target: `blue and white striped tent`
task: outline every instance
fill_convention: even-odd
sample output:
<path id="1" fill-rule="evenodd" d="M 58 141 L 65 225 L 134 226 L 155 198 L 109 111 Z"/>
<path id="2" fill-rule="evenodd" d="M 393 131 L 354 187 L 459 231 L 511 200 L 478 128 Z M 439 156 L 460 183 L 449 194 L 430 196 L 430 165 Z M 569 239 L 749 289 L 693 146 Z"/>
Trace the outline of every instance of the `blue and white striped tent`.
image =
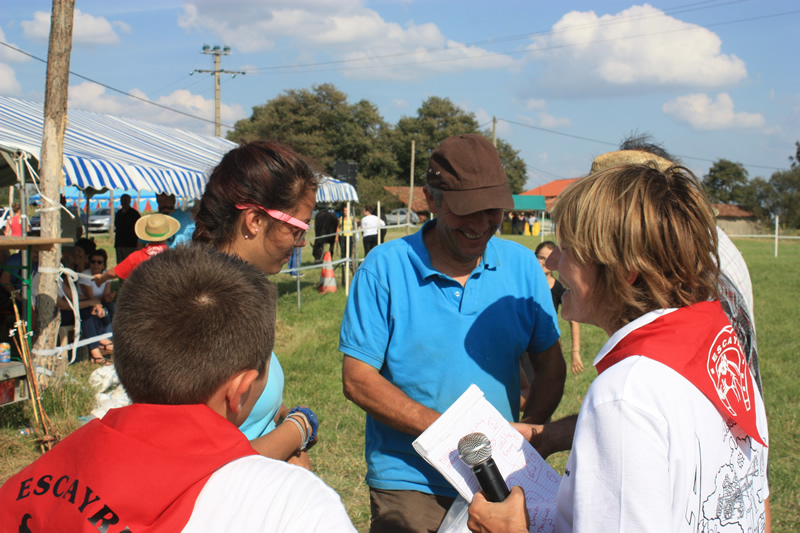
<path id="1" fill-rule="evenodd" d="M 64 140 L 64 169 L 67 187 L 162 192 L 175 194 L 179 198 L 193 199 L 201 196 L 210 171 L 236 144 L 221 138 L 200 135 L 177 129 L 82 110 L 69 110 L 67 128 Z M 42 143 L 44 105 L 0 96 L 0 152 L 10 157 L 19 150 L 38 160 Z M 317 202 L 358 201 L 356 189 L 350 184 L 325 176 L 317 194 Z M 4 156 L 0 161 L 0 173 L 2 185 L 10 185 L 9 177 L 14 171 Z M 38 168 L 38 163 L 31 162 L 33 168 Z"/>
<path id="2" fill-rule="evenodd" d="M 321 182 L 316 194 L 316 201 L 324 203 L 336 202 L 359 201 L 355 187 L 348 183 L 338 180 L 326 175 L 320 175 Z"/>
<path id="3" fill-rule="evenodd" d="M 181 198 L 197 198 L 202 194 L 208 173 L 235 144 L 224 139 L 196 134 L 172 128 L 80 110 L 69 110 L 67 128 L 64 141 L 64 169 L 67 186 L 136 190 L 171 193 Z M 11 154 L 21 151 L 38 160 L 42 143 L 44 105 L 6 97 L 0 97 L 0 152 Z M 9 164 L 7 158 L 0 158 L 0 166 Z M 33 168 L 38 168 L 38 163 L 31 162 Z"/>

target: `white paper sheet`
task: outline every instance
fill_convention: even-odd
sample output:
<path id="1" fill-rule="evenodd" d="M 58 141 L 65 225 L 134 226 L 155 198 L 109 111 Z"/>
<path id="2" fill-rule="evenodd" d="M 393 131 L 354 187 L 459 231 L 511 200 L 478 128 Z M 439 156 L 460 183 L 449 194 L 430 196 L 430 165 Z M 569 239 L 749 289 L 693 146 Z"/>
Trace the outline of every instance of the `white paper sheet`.
<path id="1" fill-rule="evenodd" d="M 413 445 L 416 451 L 446 478 L 465 500 L 471 501 L 473 496 L 480 488 L 471 470 L 460 458 L 457 450 L 458 442 L 464 435 L 480 431 L 490 439 L 492 446 L 492 456 L 509 488 L 518 485 L 524 489 L 531 521 L 530 531 L 549 533 L 554 531 L 556 498 L 560 477 L 552 467 L 542 459 L 538 453 L 502 416 L 485 398 L 483 393 L 474 383 L 442 416 L 414 441 Z"/>

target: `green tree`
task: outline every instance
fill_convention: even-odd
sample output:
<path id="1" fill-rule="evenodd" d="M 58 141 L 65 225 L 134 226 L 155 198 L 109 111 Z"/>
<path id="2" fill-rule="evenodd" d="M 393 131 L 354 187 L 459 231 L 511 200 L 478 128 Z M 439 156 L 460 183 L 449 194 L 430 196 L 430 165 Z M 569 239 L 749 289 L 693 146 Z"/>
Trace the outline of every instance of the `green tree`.
<path id="1" fill-rule="evenodd" d="M 359 165 L 359 179 L 384 178 L 396 178 L 398 169 L 391 143 L 391 128 L 380 115 L 376 106 L 367 100 L 362 100 L 355 104 L 349 104 L 346 95 L 331 84 L 314 85 L 311 89 L 288 90 L 263 105 L 254 107 L 252 117 L 237 122 L 227 138 L 236 142 L 258 140 L 276 140 L 287 144 L 318 163 L 320 170 L 331 174 L 335 161 L 356 161 Z"/>
<path id="2" fill-rule="evenodd" d="M 778 171 L 773 174 L 770 179 L 770 184 L 773 188 L 775 192 L 775 199 L 772 214 L 780 216 L 780 223 L 785 227 L 800 228 L 800 166 L 796 165 L 790 170 L 782 171 Z"/>
<path id="3" fill-rule="evenodd" d="M 740 206 L 744 209 L 753 213 L 759 219 L 763 221 L 768 221 L 772 210 L 776 202 L 776 195 L 773 186 L 766 180 L 762 177 L 757 177 L 750 180 L 747 185 L 742 191 L 742 199 Z"/>
<path id="4" fill-rule="evenodd" d="M 747 195 L 746 190 L 748 182 L 748 173 L 742 164 L 729 161 L 725 159 L 718 159 L 709 170 L 709 173 L 704 176 L 703 185 L 705 191 L 712 203 L 734 204 L 739 205 L 743 203 Z"/>

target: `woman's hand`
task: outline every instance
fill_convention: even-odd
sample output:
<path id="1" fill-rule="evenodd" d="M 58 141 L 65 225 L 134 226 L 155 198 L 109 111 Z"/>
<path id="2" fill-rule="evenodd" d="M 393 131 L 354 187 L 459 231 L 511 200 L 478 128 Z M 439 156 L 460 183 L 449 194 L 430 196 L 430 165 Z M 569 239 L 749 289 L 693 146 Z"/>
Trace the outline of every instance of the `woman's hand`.
<path id="1" fill-rule="evenodd" d="M 524 492 L 518 485 L 511 489 L 510 495 L 502 502 L 496 503 L 488 502 L 482 492 L 476 493 L 469 508 L 469 518 L 467 525 L 471 531 L 479 533 L 528 533 L 530 521 Z"/>
<path id="2" fill-rule="evenodd" d="M 104 307 L 100 304 L 95 304 L 92 308 L 91 314 L 96 316 L 101 319 L 105 317 L 106 313 L 106 311 Z"/>
<path id="3" fill-rule="evenodd" d="M 573 350 L 571 354 L 572 355 L 571 370 L 574 375 L 578 375 L 584 371 L 584 366 L 582 362 L 579 350 Z"/>

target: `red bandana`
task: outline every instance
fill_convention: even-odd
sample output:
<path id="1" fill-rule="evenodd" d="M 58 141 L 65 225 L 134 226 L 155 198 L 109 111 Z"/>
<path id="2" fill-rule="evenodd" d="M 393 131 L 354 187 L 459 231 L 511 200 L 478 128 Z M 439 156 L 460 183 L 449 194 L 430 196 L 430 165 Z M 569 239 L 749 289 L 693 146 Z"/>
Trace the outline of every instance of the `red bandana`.
<path id="1" fill-rule="evenodd" d="M 734 331 L 719 302 L 698 303 L 666 314 L 626 335 L 596 364 L 598 375 L 627 356 L 640 355 L 662 363 L 680 374 L 701 391 L 715 406 L 724 418 L 732 418 L 747 434 L 763 445 L 767 446 L 758 432 L 754 402 L 751 395 L 757 392 L 744 354 Z"/>

